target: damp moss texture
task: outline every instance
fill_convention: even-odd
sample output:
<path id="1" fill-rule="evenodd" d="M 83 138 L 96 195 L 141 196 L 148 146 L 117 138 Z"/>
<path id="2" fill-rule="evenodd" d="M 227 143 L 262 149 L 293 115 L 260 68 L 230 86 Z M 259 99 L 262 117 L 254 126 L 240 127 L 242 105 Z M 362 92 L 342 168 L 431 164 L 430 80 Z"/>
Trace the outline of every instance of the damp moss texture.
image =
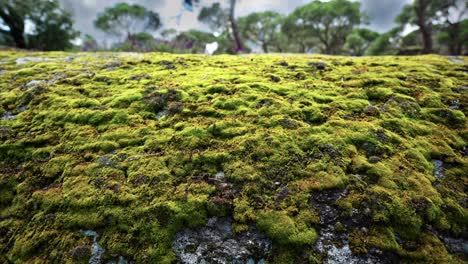
<path id="1" fill-rule="evenodd" d="M 328 203 L 339 211 L 334 229 L 349 234 L 349 246 L 355 255 L 379 250 L 407 263 L 466 263 L 466 248 L 451 250 L 447 241 L 466 238 L 468 231 L 468 149 L 468 73 L 467 58 L 449 58 L 435 55 L 412 57 L 338 57 L 315 55 L 271 55 L 221 56 L 115 53 L 35 53 L 2 51 L 0 57 L 0 263 L 87 263 L 93 239 L 82 234 L 86 230 L 93 230 L 99 235 L 95 240 L 106 250 L 101 259 L 108 262 L 120 256 L 138 263 L 173 263 L 178 261 L 172 246 L 177 231 L 204 225 L 210 217 L 233 217 L 235 233 L 255 226 L 273 241 L 267 263 L 319 263 L 327 258 L 314 247 L 320 236 L 322 214 L 312 198 L 322 193 L 346 190 L 346 194 Z"/>

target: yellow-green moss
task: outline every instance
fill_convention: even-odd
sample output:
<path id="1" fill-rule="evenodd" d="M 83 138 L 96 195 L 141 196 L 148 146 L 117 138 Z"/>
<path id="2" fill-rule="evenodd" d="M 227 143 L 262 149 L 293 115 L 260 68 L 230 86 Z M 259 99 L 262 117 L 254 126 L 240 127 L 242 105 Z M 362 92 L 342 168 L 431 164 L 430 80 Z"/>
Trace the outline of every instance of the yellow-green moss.
<path id="1" fill-rule="evenodd" d="M 0 118 L 0 261 L 39 263 L 46 262 L 72 263 L 70 252 L 77 246 L 90 245 L 91 241 L 80 233 L 80 229 L 94 229 L 100 234 L 99 242 L 106 250 L 105 259 L 120 255 L 140 263 L 170 263 L 177 259 L 171 248 L 175 233 L 183 228 L 201 225 L 212 215 L 233 216 L 235 233 L 255 225 L 273 240 L 273 251 L 268 261 L 272 263 L 301 262 L 319 263 L 323 259 L 312 250 L 320 227 L 320 216 L 311 206 L 311 196 L 325 190 L 346 189 L 350 192 L 336 203 L 343 216 L 350 217 L 355 210 L 369 210 L 369 232 L 350 232 L 350 245 L 357 254 L 375 248 L 394 253 L 408 262 L 424 262 L 455 263 L 462 260 L 446 251 L 439 238 L 427 231 L 429 226 L 437 231 L 455 236 L 467 233 L 468 212 L 466 208 L 468 178 L 467 75 L 466 65 L 455 64 L 440 56 L 354 58 L 300 55 L 205 56 L 200 55 L 81 53 L 80 54 L 0 52 L 2 75 L 0 79 L 0 117 L 17 115 L 12 119 Z M 16 65 L 15 59 L 27 56 L 39 56 L 53 59 Z M 444 161 L 444 178 L 434 177 L 433 159 Z M 396 242 L 396 236 L 413 243 L 419 251 L 409 252 Z M 228 187 L 223 187 L 214 177 L 219 172 L 225 172 Z M 309 65 L 311 61 L 325 62 L 327 68 L 320 71 Z M 283 67 L 284 62 L 295 67 Z"/>

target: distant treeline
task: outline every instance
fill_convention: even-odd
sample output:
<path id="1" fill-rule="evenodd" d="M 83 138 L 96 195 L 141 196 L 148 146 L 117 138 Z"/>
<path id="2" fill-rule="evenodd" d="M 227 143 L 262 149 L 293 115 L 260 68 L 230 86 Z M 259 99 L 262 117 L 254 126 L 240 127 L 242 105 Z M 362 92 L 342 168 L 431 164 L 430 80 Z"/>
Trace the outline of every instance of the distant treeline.
<path id="1" fill-rule="evenodd" d="M 298 53 L 317 53 L 358 56 L 367 55 L 405 55 L 435 53 L 453 55 L 468 54 L 468 0 L 416 0 L 411 4 L 405 6 L 401 13 L 395 19 L 398 26 L 383 34 L 368 29 L 369 17 L 361 11 L 360 3 L 346 0 L 332 0 L 327 2 L 313 1 L 297 8 L 287 16 L 271 11 L 252 13 L 244 17 L 235 18 L 236 3 L 243 0 L 222 0 L 209 6 L 204 5 L 203 0 L 182 0 L 181 4 L 186 12 L 198 12 L 198 20 L 207 25 L 212 32 L 195 30 L 179 32 L 174 29 L 164 28 L 157 10 L 149 10 L 140 5 L 134 4 L 120 3 L 108 8 L 97 16 L 94 22 L 95 27 L 120 40 L 109 47 L 97 42 L 93 36 L 89 35 L 80 36 L 80 32 L 74 29 L 70 13 L 62 8 L 57 0 L 0 0 L 0 45 L 17 47 L 23 49 L 46 50 L 70 50 L 93 51 L 103 50 L 148 52 L 157 51 L 180 53 L 205 53 L 207 43 L 217 43 L 216 53 L 247 53 L 251 52 Z M 26 32 L 26 23 L 33 25 L 33 29 Z M 408 28 L 415 29 L 408 32 Z"/>

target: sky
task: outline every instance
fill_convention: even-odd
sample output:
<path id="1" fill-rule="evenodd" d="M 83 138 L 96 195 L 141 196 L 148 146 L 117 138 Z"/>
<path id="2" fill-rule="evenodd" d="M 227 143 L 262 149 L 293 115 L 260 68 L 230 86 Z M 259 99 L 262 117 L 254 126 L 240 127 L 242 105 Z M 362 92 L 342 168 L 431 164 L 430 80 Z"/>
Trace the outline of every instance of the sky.
<path id="1" fill-rule="evenodd" d="M 172 28 L 181 31 L 192 29 L 201 29 L 206 31 L 207 27 L 197 21 L 197 17 L 200 7 L 192 12 L 184 12 L 179 24 L 174 17 L 181 13 L 182 4 L 183 0 L 60 0 L 64 7 L 72 12 L 75 23 L 75 27 L 84 34 L 89 34 L 95 37 L 101 43 L 112 42 L 112 38 L 94 27 L 93 22 L 98 13 L 102 12 L 106 8 L 120 2 L 135 3 L 139 4 L 153 11 L 158 12 L 162 20 L 163 25 L 165 29 Z M 361 3 L 362 10 L 370 16 L 370 23 L 367 27 L 379 32 L 386 32 L 395 26 L 394 21 L 395 17 L 399 14 L 403 6 L 412 0 L 359 0 Z M 312 0 L 238 0 L 238 4 L 236 10 L 236 16 L 244 16 L 250 13 L 271 10 L 277 11 L 286 15 L 291 12 L 296 8 L 311 1 Z M 227 1 L 225 0 L 201 0 L 202 5 L 210 5 L 215 2 Z"/>

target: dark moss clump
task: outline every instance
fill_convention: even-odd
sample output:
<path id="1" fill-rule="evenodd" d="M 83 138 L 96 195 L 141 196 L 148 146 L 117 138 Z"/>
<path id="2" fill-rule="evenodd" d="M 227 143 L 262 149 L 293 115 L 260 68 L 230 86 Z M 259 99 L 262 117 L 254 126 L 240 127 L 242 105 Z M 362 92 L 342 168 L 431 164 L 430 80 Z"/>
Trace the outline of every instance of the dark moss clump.
<path id="1" fill-rule="evenodd" d="M 150 107 L 153 112 L 157 113 L 167 108 L 169 104 L 172 104 L 171 108 L 173 112 L 176 111 L 181 108 L 181 103 L 177 101 L 181 100 L 181 96 L 180 92 L 174 89 L 170 88 L 165 92 L 155 92 L 147 96 L 145 100 L 147 105 Z"/>
<path id="2" fill-rule="evenodd" d="M 462 127 L 466 126 L 466 118 L 465 114 L 461 111 L 449 109 L 432 109 L 428 108 L 430 109 L 425 109 L 424 114 L 423 112 L 424 117 L 430 121 L 446 125 L 450 127 Z"/>

